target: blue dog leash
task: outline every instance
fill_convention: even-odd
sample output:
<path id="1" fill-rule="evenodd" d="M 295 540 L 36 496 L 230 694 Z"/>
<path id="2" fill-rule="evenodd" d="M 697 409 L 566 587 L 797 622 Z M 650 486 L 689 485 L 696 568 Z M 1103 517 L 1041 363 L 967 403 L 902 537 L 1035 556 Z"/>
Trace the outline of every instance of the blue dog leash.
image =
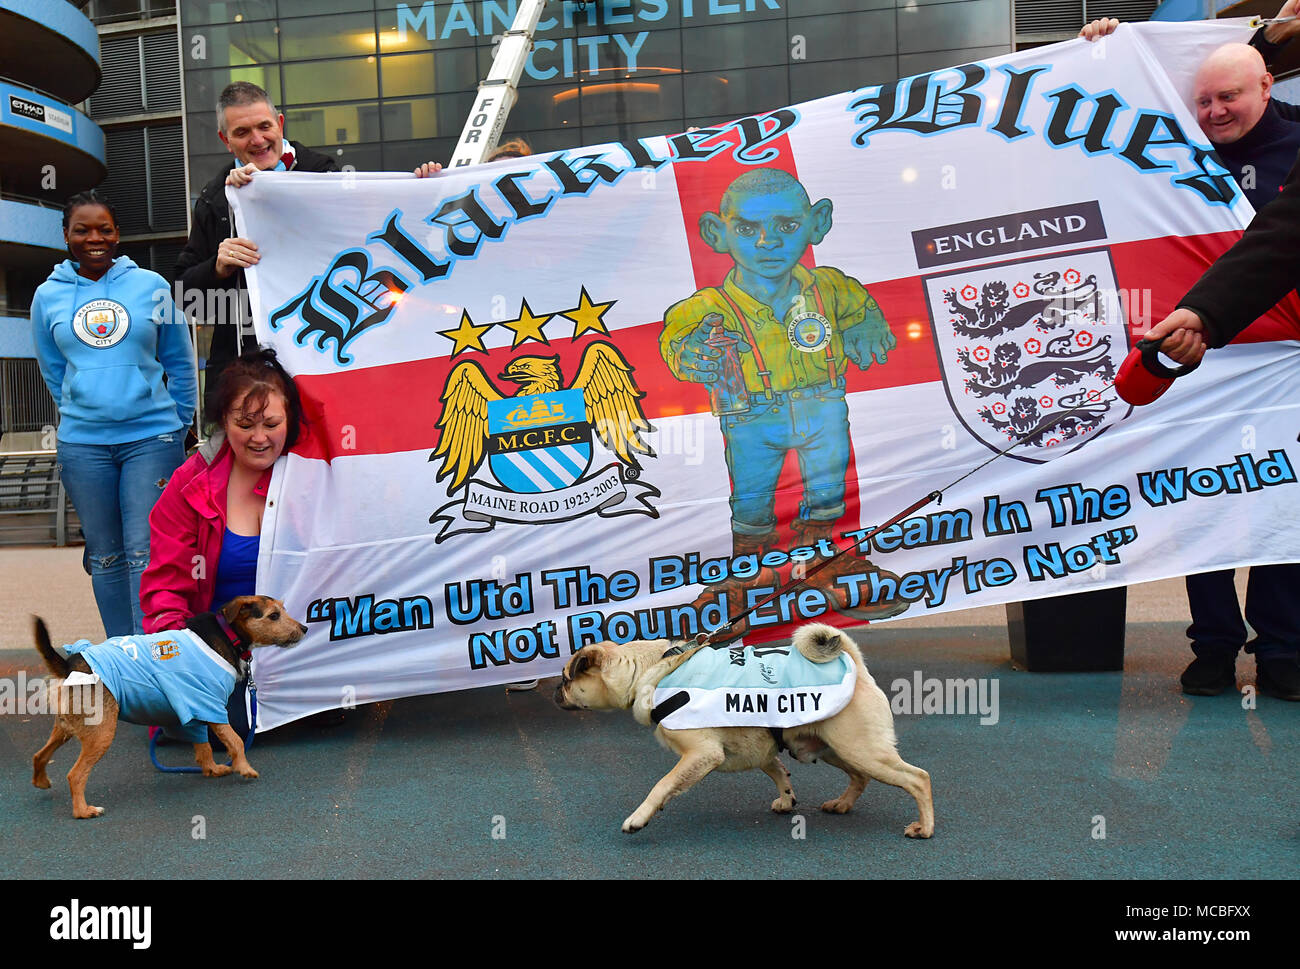
<path id="1" fill-rule="evenodd" d="M 161 728 L 152 728 L 150 732 L 149 745 L 149 755 L 154 767 L 160 772 L 171 773 L 200 773 L 202 769 L 196 766 L 173 767 L 164 765 L 160 762 L 156 753 L 158 738 L 161 734 Z M 256 731 L 257 712 L 256 688 L 250 671 L 248 682 L 248 689 L 250 700 L 250 731 L 244 742 L 245 751 L 251 749 Z M 233 758 L 227 762 L 227 766 L 233 763 Z"/>

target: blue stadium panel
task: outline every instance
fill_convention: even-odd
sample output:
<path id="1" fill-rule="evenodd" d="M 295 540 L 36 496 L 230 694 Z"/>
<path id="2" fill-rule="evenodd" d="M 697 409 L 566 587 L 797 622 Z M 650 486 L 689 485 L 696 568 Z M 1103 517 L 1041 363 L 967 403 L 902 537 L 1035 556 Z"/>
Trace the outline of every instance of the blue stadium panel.
<path id="1" fill-rule="evenodd" d="M 35 348 L 32 332 L 32 325 L 30 319 L 0 316 L 0 358 L 10 358 L 31 359 L 35 358 Z"/>
<path id="2" fill-rule="evenodd" d="M 55 190 L 63 196 L 99 184 L 106 174 L 104 136 L 102 130 L 80 111 L 51 96 L 10 82 L 0 81 L 0 184 L 8 191 L 29 195 Z"/>
<path id="3" fill-rule="evenodd" d="M 62 231 L 60 210 L 16 199 L 0 198 L 0 264 L 10 268 L 25 265 L 48 266 L 52 260 L 64 255 L 66 249 Z"/>
<path id="4" fill-rule="evenodd" d="M 99 39 L 93 23 L 76 7 L 62 0 L 0 0 L 0 65 L 6 79 L 19 81 L 48 92 L 69 103 L 81 102 L 97 88 L 101 77 Z"/>

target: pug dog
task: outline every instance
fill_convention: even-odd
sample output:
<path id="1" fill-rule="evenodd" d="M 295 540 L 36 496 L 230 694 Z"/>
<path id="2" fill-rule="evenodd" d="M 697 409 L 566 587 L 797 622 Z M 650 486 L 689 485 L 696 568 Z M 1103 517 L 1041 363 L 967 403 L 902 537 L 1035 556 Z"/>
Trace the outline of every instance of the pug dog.
<path id="1" fill-rule="evenodd" d="M 842 795 L 821 805 L 823 812 L 848 813 L 871 777 L 907 791 L 917 803 L 921 818 L 905 826 L 904 835 L 911 838 L 930 838 L 935 828 L 929 773 L 899 757 L 888 698 L 869 674 L 858 647 L 842 630 L 816 622 L 797 629 L 792 644 L 811 663 L 827 663 L 847 654 L 857 671 L 846 706 L 831 715 L 795 727 L 729 726 L 671 729 L 657 722 L 668 717 L 664 710 L 668 703 L 655 706 L 655 689 L 659 682 L 706 647 L 663 640 L 592 644 L 577 651 L 566 665 L 553 699 L 565 710 L 631 709 L 637 722 L 654 727 L 657 740 L 681 759 L 622 824 L 624 834 L 639 831 L 674 797 L 685 792 L 712 771 L 762 770 L 774 781 L 780 794 L 771 804 L 772 812 L 789 813 L 797 803 L 788 774 L 778 755 L 785 748 L 801 763 L 820 759 L 846 772 L 850 782 Z"/>

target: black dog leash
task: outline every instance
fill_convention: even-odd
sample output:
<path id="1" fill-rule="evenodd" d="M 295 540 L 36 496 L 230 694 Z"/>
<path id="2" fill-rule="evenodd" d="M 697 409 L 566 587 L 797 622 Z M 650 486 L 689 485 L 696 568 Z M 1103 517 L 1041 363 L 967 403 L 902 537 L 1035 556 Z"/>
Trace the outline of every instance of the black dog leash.
<path id="1" fill-rule="evenodd" d="M 1083 407 L 1095 405 L 1109 392 L 1116 390 L 1113 380 L 1105 388 L 1064 412 L 1047 416 L 1036 426 L 1015 440 L 1005 448 L 940 489 L 933 491 L 869 532 L 855 543 L 859 547 L 881 531 L 900 521 L 932 502 L 941 503 L 943 494 L 1031 438 Z M 724 647 L 744 634 L 732 631 L 739 622 L 804 582 L 855 547 L 842 548 L 836 545 L 836 553 L 805 572 L 803 577 L 791 580 L 770 595 L 711 631 L 698 633 L 694 639 L 677 644 L 664 653 L 665 658 L 699 646 Z"/>

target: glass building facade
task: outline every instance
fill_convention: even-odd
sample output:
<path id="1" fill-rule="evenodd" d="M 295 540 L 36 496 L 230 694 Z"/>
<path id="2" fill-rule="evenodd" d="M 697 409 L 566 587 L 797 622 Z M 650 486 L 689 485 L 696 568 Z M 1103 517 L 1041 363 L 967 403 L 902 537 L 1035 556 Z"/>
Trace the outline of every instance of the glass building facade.
<path id="1" fill-rule="evenodd" d="M 1012 0 L 586 0 L 553 0 L 546 8 L 505 134 L 526 137 L 536 150 L 550 150 L 675 132 L 945 66 L 1008 52 L 1012 47 Z M 264 86 L 285 117 L 287 136 L 361 170 L 409 170 L 427 159 L 447 162 L 493 55 L 495 39 L 512 23 L 517 0 L 435 0 L 398 3 L 371 0 L 182 0 L 179 4 L 191 194 L 231 160 L 216 136 L 215 101 L 223 86 L 238 79 Z"/>

